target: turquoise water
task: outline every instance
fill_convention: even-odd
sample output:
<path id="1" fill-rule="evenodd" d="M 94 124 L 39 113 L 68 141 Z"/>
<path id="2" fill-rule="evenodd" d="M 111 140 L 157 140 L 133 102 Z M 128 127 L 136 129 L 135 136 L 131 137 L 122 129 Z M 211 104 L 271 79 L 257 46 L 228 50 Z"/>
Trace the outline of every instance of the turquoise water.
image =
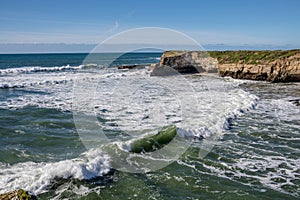
<path id="1" fill-rule="evenodd" d="M 286 83 L 272 84 L 263 82 L 243 81 L 206 76 L 198 76 L 188 75 L 183 78 L 195 87 L 190 94 L 177 83 L 166 89 L 164 83 L 168 81 L 174 84 L 179 77 L 148 79 L 160 84 L 144 84 L 143 79 L 150 74 L 148 69 L 124 71 L 113 68 L 105 69 L 98 65 L 81 66 L 86 54 L 49 54 L 44 55 L 1 55 L 0 96 L 0 193 L 19 188 L 30 190 L 36 194 L 39 199 L 298 199 L 300 194 L 300 109 L 288 100 L 300 98 L 299 83 Z M 143 173 L 130 173 L 114 169 L 113 160 L 118 158 L 105 154 L 101 148 L 89 149 L 82 142 L 82 138 L 76 129 L 73 116 L 73 86 L 79 78 L 85 81 L 87 89 L 92 82 L 98 84 L 92 100 L 86 97 L 83 103 L 92 101 L 95 114 L 107 135 L 112 138 L 122 136 L 125 130 L 137 137 L 158 124 L 171 123 L 185 129 L 193 136 L 203 135 L 204 139 L 200 141 L 194 140 L 186 152 L 165 168 Z M 130 54 L 115 62 L 124 64 L 155 63 L 160 54 Z M 129 94 L 122 94 L 121 99 L 117 94 L 105 93 L 113 90 L 118 80 L 127 91 L 136 84 L 141 83 L 142 87 Z M 183 99 L 193 105 L 185 119 L 177 113 L 185 109 L 177 102 Z M 208 148 L 207 156 L 199 156 L 199 152 L 211 141 L 215 143 Z M 122 98 L 129 99 L 130 105 L 136 105 L 124 108 Z M 197 93 L 199 102 L 195 103 L 190 95 Z M 108 55 L 102 55 L 96 59 L 109 61 Z M 183 141 L 190 142 L 188 133 Z M 148 97 L 145 92 L 153 91 Z M 162 109 L 155 110 L 156 106 Z"/>

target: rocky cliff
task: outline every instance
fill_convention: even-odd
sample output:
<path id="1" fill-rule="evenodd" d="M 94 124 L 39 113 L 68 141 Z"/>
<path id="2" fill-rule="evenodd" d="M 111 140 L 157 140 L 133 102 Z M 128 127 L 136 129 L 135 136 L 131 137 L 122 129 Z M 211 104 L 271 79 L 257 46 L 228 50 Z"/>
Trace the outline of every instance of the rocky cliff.
<path id="1" fill-rule="evenodd" d="M 221 77 L 228 76 L 233 78 L 244 79 L 269 81 L 272 82 L 285 82 L 300 81 L 300 50 L 290 50 L 286 51 L 214 51 L 207 53 L 200 51 L 165 51 L 161 57 L 159 65 L 154 66 L 152 70 L 152 75 L 167 75 L 177 73 L 218 72 Z"/>
<path id="2" fill-rule="evenodd" d="M 197 51 L 165 51 L 161 57 L 158 65 L 153 66 L 151 75 L 155 75 L 159 76 L 168 75 L 179 73 L 185 74 L 186 73 L 194 73 L 209 72 L 213 72 L 217 73 L 217 59 L 215 59 L 211 58 L 207 52 Z"/>
<path id="3" fill-rule="evenodd" d="M 241 58 L 237 58 L 234 62 L 230 57 L 226 60 L 222 60 L 221 56 L 217 56 L 212 53 L 212 56 L 215 56 L 219 62 L 218 67 L 219 75 L 223 77 L 228 76 L 239 79 L 260 80 L 274 82 L 291 82 L 300 81 L 300 50 L 295 50 L 291 51 L 245 51 L 237 53 L 236 58 L 240 54 L 242 54 L 245 56 Z M 230 53 L 228 52 L 223 52 L 223 56 Z"/>

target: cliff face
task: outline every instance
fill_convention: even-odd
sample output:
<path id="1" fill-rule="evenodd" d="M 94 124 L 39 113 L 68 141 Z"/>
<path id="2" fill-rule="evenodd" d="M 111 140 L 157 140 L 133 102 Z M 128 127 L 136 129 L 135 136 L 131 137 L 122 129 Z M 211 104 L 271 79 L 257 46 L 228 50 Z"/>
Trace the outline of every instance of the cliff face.
<path id="1" fill-rule="evenodd" d="M 165 52 L 164 52 L 160 59 L 159 65 L 157 65 L 153 67 L 151 75 L 163 76 L 164 75 L 170 75 L 178 73 L 183 73 L 181 74 L 189 73 L 212 72 L 218 73 L 217 72 L 217 59 L 214 59 L 210 57 L 209 56 L 206 52 L 196 51 L 167 51 Z"/>
<path id="2" fill-rule="evenodd" d="M 285 82 L 300 81 L 300 50 L 293 50 L 289 51 L 234 51 L 210 52 L 210 54 L 200 51 L 165 51 L 161 57 L 159 65 L 153 66 L 151 75 L 170 75 L 179 73 L 218 72 L 221 77 L 228 76 L 233 78 L 244 79 L 269 81 L 272 82 Z"/>
<path id="3" fill-rule="evenodd" d="M 227 64 L 229 63 L 223 64 L 219 64 L 218 67 L 219 75 L 223 77 L 226 76 L 230 76 L 230 77 L 239 79 L 260 80 L 274 82 L 291 82 L 300 81 L 300 53 L 295 55 L 287 58 L 280 58 L 270 62 L 265 61 L 264 63 L 256 64 L 249 64 L 237 63 Z"/>

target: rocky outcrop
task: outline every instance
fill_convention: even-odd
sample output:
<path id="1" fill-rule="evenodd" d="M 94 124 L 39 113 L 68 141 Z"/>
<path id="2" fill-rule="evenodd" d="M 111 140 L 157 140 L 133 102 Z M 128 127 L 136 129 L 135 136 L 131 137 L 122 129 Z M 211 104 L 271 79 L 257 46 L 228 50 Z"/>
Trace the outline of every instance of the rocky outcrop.
<path id="1" fill-rule="evenodd" d="M 0 194 L 0 200 L 36 200 L 36 196 L 28 194 L 29 193 L 24 190 L 21 189 L 17 190 L 16 190 L 2 194 Z"/>
<path id="2" fill-rule="evenodd" d="M 137 64 L 133 65 L 123 65 L 116 67 L 119 69 L 142 69 L 146 67 L 148 65 L 140 65 Z"/>
<path id="3" fill-rule="evenodd" d="M 160 60 L 159 64 L 152 67 L 152 70 L 151 75 L 155 76 L 159 76 L 177 74 L 179 73 L 184 74 L 189 73 L 212 72 L 217 72 L 217 59 L 211 58 L 206 52 L 198 51 L 165 51 L 161 57 Z"/>
<path id="4" fill-rule="evenodd" d="M 233 63 L 231 64 L 219 64 L 218 67 L 219 75 L 223 77 L 225 76 L 229 76 L 233 78 L 241 79 L 258 80 L 274 82 L 296 82 L 300 81 L 300 53 L 293 56 L 287 58 L 283 58 L 277 59 L 271 62 L 265 61 L 264 63 L 256 64 Z"/>
<path id="5" fill-rule="evenodd" d="M 274 82 L 291 82 L 300 81 L 300 50 L 289 50 L 287 51 L 218 51 L 206 53 L 202 51 L 165 51 L 161 57 L 160 63 L 152 67 L 151 75 L 158 76 L 177 74 L 207 72 L 218 72 L 221 77 L 228 76 L 239 79 L 260 80 Z"/>
<path id="6" fill-rule="evenodd" d="M 289 102 L 290 102 L 296 106 L 300 106 L 300 99 L 292 99 L 294 100 L 289 100 Z"/>

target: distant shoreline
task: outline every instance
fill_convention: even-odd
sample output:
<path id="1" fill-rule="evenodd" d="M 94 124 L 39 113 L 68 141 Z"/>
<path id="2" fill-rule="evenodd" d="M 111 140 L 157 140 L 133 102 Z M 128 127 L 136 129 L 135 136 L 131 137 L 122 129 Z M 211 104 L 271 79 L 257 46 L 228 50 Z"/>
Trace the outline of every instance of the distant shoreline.
<path id="1" fill-rule="evenodd" d="M 0 43 L 0 54 L 33 54 L 64 53 L 89 53 L 93 51 L 99 44 L 99 43 L 44 43 Z M 229 51 L 250 50 L 254 51 L 269 50 L 286 50 L 299 49 L 300 45 L 290 44 L 230 44 L 220 43 L 212 44 L 202 44 L 203 50 L 208 51 Z M 112 45 L 105 45 L 102 49 L 109 53 L 125 53 L 129 49 L 139 49 L 140 46 L 133 44 L 114 44 Z M 178 49 L 197 50 L 201 50 L 194 47 L 186 46 L 175 46 L 169 45 L 160 51 L 161 53 L 165 50 L 170 49 Z M 150 49 L 146 51 L 158 52 L 158 49 Z"/>
<path id="2" fill-rule="evenodd" d="M 62 52 L 58 51 L 57 52 L 53 51 L 47 52 L 36 52 L 32 51 L 34 52 L 0 52 L 0 55 L 28 55 L 26 54 L 35 55 L 54 54 L 56 55 L 59 54 L 98 54 L 99 52 L 94 53 L 90 51 L 71 52 L 71 51 L 66 52 Z M 296 51 L 300 50 L 300 48 L 291 48 L 287 49 L 256 49 L 258 50 L 250 49 L 238 49 L 234 50 L 230 49 L 218 50 L 204 50 L 206 49 L 202 50 L 209 53 L 214 52 L 262 52 L 269 51 L 273 52 L 280 51 Z M 113 52 L 106 51 L 108 52 L 101 52 L 101 54 L 117 54 L 136 53 L 160 53 L 162 54 L 166 51 L 148 51 L 142 52 L 144 51 L 138 52 L 125 52 L 119 51 L 121 52 L 111 51 Z M 184 51 L 190 51 L 188 50 L 181 50 Z M 176 50 L 170 50 L 173 51 L 178 51 Z"/>

